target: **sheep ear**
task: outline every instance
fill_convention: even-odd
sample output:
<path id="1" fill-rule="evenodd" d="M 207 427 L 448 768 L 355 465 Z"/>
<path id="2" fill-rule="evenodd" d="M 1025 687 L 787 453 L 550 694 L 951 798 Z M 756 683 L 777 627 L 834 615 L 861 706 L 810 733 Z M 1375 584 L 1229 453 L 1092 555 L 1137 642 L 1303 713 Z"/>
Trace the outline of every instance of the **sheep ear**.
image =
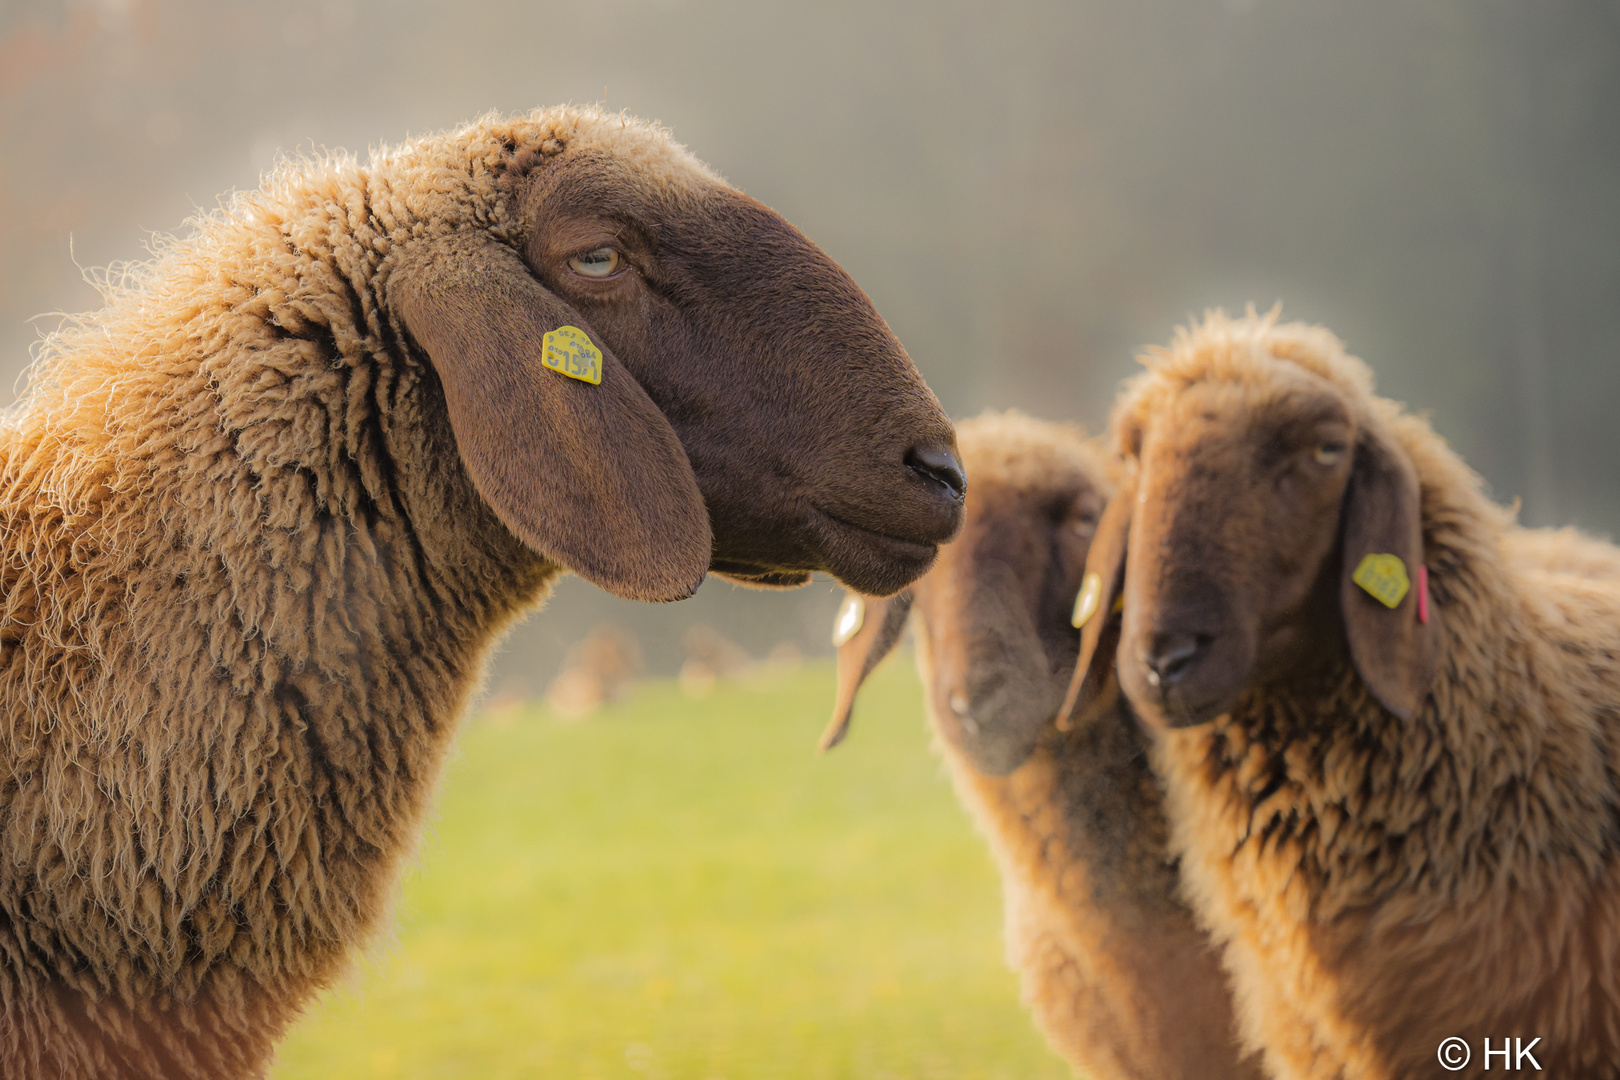
<path id="1" fill-rule="evenodd" d="M 709 522 L 693 470 L 672 427 L 643 389 L 572 308 L 541 285 L 515 250 L 492 239 L 458 237 L 423 247 L 401 262 L 390 279 L 390 299 L 410 335 L 426 351 L 442 384 L 456 446 L 478 492 L 506 526 L 529 547 L 614 594 L 635 600 L 668 601 L 690 596 L 707 572 L 712 544 Z M 580 328 L 601 353 L 600 383 L 595 385 L 542 366 L 543 336 L 565 324 Z"/>
<path id="2" fill-rule="evenodd" d="M 843 740 L 848 731 L 855 695 L 864 681 L 894 647 L 902 636 L 912 604 L 913 593 L 907 589 L 891 597 L 879 599 L 848 591 L 835 625 L 834 639 L 837 644 L 837 697 L 833 715 L 820 740 L 821 751 L 829 750 Z"/>
<path id="3" fill-rule="evenodd" d="M 1076 615 L 1080 615 L 1082 602 L 1091 609 L 1081 627 L 1081 647 L 1064 702 L 1057 715 L 1057 726 L 1066 731 L 1076 713 L 1089 709 L 1108 684 L 1115 661 L 1121 633 L 1121 613 L 1116 610 L 1116 601 L 1122 594 L 1131 518 L 1136 498 L 1136 484 L 1133 476 L 1124 483 L 1112 498 L 1100 519 L 1089 549 L 1081 595 L 1077 600 Z M 1088 589 L 1098 590 L 1095 600 L 1083 601 Z"/>
<path id="4" fill-rule="evenodd" d="M 1410 720 L 1420 712 L 1438 667 L 1440 647 L 1440 614 L 1427 595 L 1427 573 L 1424 569 L 1419 480 L 1408 458 L 1379 434 L 1366 431 L 1358 442 L 1344 504 L 1340 599 L 1349 650 L 1357 671 L 1374 696 L 1393 714 Z M 1395 600 L 1393 609 L 1384 601 Z"/>

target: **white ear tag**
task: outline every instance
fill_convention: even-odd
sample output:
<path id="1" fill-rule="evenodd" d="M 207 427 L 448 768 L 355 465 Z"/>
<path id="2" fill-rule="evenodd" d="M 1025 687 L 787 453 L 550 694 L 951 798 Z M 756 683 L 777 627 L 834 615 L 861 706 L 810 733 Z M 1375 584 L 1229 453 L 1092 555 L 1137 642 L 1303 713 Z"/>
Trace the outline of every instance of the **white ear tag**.
<path id="1" fill-rule="evenodd" d="M 864 622 L 865 607 L 864 600 L 860 597 L 852 594 L 846 597 L 836 617 L 832 638 L 832 642 L 835 647 L 841 647 L 858 633 Z"/>
<path id="2" fill-rule="evenodd" d="M 1096 572 L 1090 572 L 1085 575 L 1073 609 L 1071 624 L 1076 628 L 1082 628 L 1096 612 L 1100 603 L 1102 585 L 1100 575 Z"/>

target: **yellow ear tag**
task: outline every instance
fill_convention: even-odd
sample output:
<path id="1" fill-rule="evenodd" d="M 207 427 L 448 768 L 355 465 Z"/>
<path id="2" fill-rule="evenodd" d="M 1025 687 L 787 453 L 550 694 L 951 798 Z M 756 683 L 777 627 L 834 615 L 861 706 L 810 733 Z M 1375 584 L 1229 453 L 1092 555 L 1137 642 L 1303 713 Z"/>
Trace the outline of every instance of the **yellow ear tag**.
<path id="1" fill-rule="evenodd" d="M 864 602 L 858 595 L 848 595 L 843 603 L 836 617 L 832 638 L 832 642 L 835 647 L 841 647 L 858 633 L 864 622 L 865 607 Z"/>
<path id="2" fill-rule="evenodd" d="M 1082 628 L 1096 611 L 1100 603 L 1102 585 L 1100 575 L 1094 571 L 1085 575 L 1072 613 L 1071 624 L 1076 628 Z"/>
<path id="3" fill-rule="evenodd" d="M 543 335 L 542 365 L 569 377 L 596 385 L 600 385 L 602 374 L 602 353 L 578 327 L 564 325 Z"/>
<path id="4" fill-rule="evenodd" d="M 1352 581 L 1391 610 L 1396 608 L 1410 589 L 1410 581 L 1403 561 L 1393 554 L 1381 553 L 1368 553 L 1360 562 L 1352 575 Z"/>

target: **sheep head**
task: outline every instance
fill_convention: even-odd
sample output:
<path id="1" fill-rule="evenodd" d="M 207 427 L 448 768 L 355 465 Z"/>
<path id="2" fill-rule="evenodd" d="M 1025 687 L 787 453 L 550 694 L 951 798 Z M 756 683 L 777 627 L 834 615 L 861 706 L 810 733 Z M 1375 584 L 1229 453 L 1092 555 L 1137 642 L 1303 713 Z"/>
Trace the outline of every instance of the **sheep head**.
<path id="1" fill-rule="evenodd" d="M 1069 619 L 1092 536 L 1109 490 L 1098 454 L 1077 429 L 1013 415 L 987 415 L 962 423 L 959 433 L 965 463 L 975 477 L 960 537 L 943 547 L 935 566 L 901 595 L 884 601 L 852 596 L 848 603 L 864 606 L 862 623 L 839 645 L 839 698 L 823 746 L 836 745 L 846 731 L 858 686 L 898 640 L 909 613 L 930 682 L 926 689 L 939 733 L 986 774 L 1004 775 L 1023 763 L 1055 716 L 1080 643 Z"/>
<path id="2" fill-rule="evenodd" d="M 1150 368 L 1121 398 L 1112 423 L 1123 469 L 1121 491 L 1105 515 L 1087 564 L 1103 587 L 1097 614 L 1085 628 L 1076 682 L 1100 686 L 1117 656 L 1118 682 L 1144 720 L 1172 727 L 1198 724 L 1228 712 L 1251 688 L 1313 679 L 1347 653 L 1369 690 L 1392 712 L 1409 719 L 1421 707 L 1437 665 L 1439 613 L 1425 603 L 1419 484 L 1410 460 L 1388 434 L 1389 404 L 1372 397 L 1370 373 L 1326 331 L 1251 314 L 1244 321 L 1213 314 L 1196 330 L 1180 333 L 1173 348 L 1147 357 Z"/>
<path id="3" fill-rule="evenodd" d="M 924 571 L 961 522 L 964 483 L 949 422 L 901 346 L 850 277 L 779 215 L 726 184 L 653 126 L 588 112 L 568 113 L 513 143 L 501 168 L 520 226 L 504 239 L 476 221 L 426 245 L 395 273 L 396 311 L 431 359 L 444 387 L 457 447 L 480 494 L 515 534 L 537 551 L 611 591 L 636 599 L 676 600 L 691 593 L 709 569 L 757 585 L 794 585 L 823 570 L 868 593 L 891 594 Z M 572 326 L 596 353 L 595 384 L 541 366 L 545 335 Z"/>

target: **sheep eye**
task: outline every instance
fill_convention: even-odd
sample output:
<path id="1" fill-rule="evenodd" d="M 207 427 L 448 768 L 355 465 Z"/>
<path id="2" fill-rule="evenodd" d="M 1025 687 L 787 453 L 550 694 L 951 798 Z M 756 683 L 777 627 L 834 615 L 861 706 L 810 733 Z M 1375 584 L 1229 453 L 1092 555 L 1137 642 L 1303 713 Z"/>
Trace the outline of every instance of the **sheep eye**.
<path id="1" fill-rule="evenodd" d="M 622 259 L 616 249 L 605 246 L 568 259 L 568 266 L 575 272 L 586 277 L 599 279 L 610 277 L 619 271 Z"/>
<path id="2" fill-rule="evenodd" d="M 1313 452 L 1313 457 L 1316 462 L 1325 466 L 1335 464 L 1342 456 L 1346 448 L 1343 443 L 1330 441 L 1317 445 Z"/>

